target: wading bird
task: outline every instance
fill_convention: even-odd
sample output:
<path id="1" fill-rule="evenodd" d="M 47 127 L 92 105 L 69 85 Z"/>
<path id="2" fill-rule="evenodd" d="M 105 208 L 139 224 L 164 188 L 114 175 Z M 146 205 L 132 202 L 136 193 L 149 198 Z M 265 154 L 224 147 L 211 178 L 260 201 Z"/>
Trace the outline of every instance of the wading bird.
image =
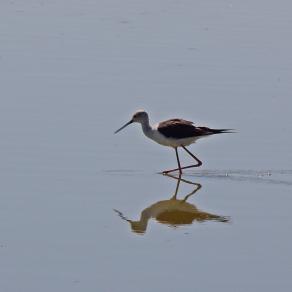
<path id="1" fill-rule="evenodd" d="M 185 147 L 189 145 L 195 143 L 198 139 L 209 136 L 214 134 L 227 133 L 232 133 L 232 129 L 213 129 L 206 127 L 194 126 L 193 122 L 182 119 L 175 118 L 164 121 L 152 126 L 149 122 L 149 117 L 147 113 L 143 110 L 139 110 L 132 115 L 132 119 L 120 128 L 114 132 L 116 134 L 127 126 L 133 123 L 140 123 L 142 127 L 143 133 L 149 138 L 162 145 L 171 147 L 175 149 L 178 166 L 178 168 L 163 171 L 163 175 L 178 170 L 181 175 L 183 169 L 197 167 L 201 166 L 202 162 Z M 182 147 L 197 163 L 192 165 L 181 167 L 178 152 L 178 147 Z"/>

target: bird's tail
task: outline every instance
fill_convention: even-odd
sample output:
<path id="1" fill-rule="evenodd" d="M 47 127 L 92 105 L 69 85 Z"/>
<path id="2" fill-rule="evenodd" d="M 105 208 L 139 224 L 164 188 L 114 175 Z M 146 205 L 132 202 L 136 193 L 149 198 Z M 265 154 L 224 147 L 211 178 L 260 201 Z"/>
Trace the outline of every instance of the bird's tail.
<path id="1" fill-rule="evenodd" d="M 211 129 L 212 133 L 213 134 L 228 133 L 236 133 L 235 129 Z"/>
<path id="2" fill-rule="evenodd" d="M 197 127 L 202 131 L 203 135 L 209 135 L 225 133 L 235 133 L 237 132 L 233 129 L 213 129 L 205 127 Z"/>

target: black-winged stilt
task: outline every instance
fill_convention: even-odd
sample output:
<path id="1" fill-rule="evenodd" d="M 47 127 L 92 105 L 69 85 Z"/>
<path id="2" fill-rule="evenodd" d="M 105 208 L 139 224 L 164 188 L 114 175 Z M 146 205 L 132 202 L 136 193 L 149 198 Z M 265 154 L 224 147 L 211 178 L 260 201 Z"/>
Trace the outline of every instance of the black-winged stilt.
<path id="1" fill-rule="evenodd" d="M 164 121 L 152 126 L 149 122 L 149 117 L 147 113 L 143 110 L 139 110 L 132 115 L 132 119 L 120 128 L 114 132 L 117 133 L 132 123 L 136 122 L 142 124 L 142 129 L 145 135 L 149 138 L 162 145 L 171 147 L 175 149 L 178 166 L 178 168 L 167 170 L 162 172 L 165 174 L 178 170 L 181 175 L 183 169 L 202 166 L 202 162 L 185 147 L 189 145 L 195 143 L 198 139 L 209 136 L 214 134 L 227 133 L 232 133 L 232 129 L 213 129 L 206 127 L 202 127 L 194 126 L 192 122 L 182 119 L 175 118 Z M 178 153 L 178 147 L 182 147 L 197 163 L 196 164 L 182 167 L 181 166 Z"/>

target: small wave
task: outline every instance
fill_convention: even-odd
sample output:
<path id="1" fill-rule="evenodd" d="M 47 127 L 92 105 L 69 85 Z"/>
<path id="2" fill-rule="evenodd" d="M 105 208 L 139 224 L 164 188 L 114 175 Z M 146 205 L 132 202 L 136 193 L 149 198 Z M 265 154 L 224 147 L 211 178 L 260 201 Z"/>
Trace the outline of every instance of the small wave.
<path id="1" fill-rule="evenodd" d="M 225 170 L 217 170 L 219 169 L 211 170 L 199 170 L 191 172 L 186 174 L 187 176 L 207 178 L 222 179 L 237 181 L 241 181 L 261 183 L 277 184 L 282 185 L 292 186 L 292 170 L 253 170 L 249 169 L 249 170 L 242 169 L 230 170 L 231 169 Z"/>

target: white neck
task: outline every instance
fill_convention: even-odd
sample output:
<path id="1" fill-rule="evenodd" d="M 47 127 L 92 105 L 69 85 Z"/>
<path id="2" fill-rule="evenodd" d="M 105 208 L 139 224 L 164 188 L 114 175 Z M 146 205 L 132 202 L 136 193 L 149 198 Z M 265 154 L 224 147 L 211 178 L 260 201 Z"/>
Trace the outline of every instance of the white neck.
<path id="1" fill-rule="evenodd" d="M 141 122 L 142 129 L 145 135 L 149 137 L 152 137 L 152 128 L 149 122 L 149 119 L 145 120 L 143 120 L 142 124 Z"/>

